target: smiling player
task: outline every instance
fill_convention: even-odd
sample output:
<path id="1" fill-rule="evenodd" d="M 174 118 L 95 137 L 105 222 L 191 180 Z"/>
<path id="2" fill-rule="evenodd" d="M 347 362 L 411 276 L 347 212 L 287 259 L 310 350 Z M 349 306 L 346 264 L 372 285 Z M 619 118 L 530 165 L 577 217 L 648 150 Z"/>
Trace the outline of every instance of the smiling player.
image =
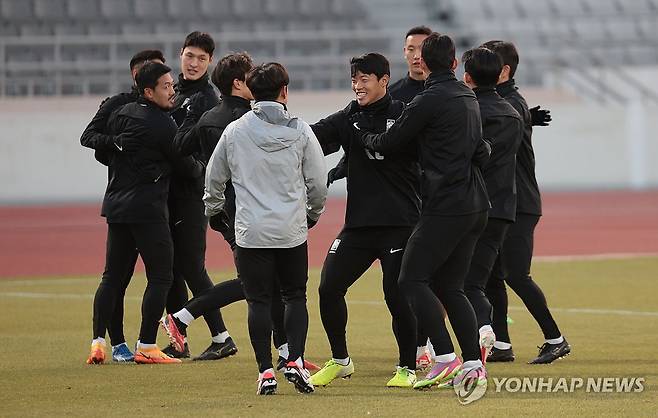
<path id="1" fill-rule="evenodd" d="M 354 365 L 348 354 L 346 339 L 347 309 L 344 297 L 349 287 L 379 258 L 382 267 L 384 296 L 392 318 L 392 325 L 399 349 L 399 363 L 395 375 L 386 385 L 393 387 L 411 387 L 416 380 L 415 372 L 416 334 L 415 320 L 409 306 L 401 297 L 397 282 L 404 247 L 413 227 L 419 218 L 420 206 L 419 188 L 420 172 L 415 151 L 409 150 L 388 155 L 371 152 L 360 145 L 355 136 L 353 127 L 374 132 L 384 132 L 401 113 L 404 106 L 402 102 L 392 100 L 387 90 L 390 74 L 389 63 L 385 57 L 375 52 L 351 59 L 352 88 L 357 98 L 346 107 L 311 126 L 326 154 L 336 152 L 341 146 L 345 152 L 347 164 L 347 206 L 344 227 L 329 249 L 323 268 L 319 290 L 321 318 L 331 346 L 332 357 L 320 371 L 311 377 L 312 385 L 325 386 L 338 377 L 349 377 L 354 371 Z"/>

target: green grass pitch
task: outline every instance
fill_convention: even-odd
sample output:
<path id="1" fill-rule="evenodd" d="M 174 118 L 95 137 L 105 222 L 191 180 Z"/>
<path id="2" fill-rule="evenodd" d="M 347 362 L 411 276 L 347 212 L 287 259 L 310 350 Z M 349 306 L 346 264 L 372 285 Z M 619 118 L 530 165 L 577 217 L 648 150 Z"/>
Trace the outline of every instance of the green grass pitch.
<path id="1" fill-rule="evenodd" d="M 484 399 L 463 407 L 452 390 L 422 391 L 387 389 L 384 384 L 392 376 L 397 357 L 389 316 L 383 301 L 379 268 L 374 266 L 348 293 L 349 312 L 348 345 L 357 370 L 351 380 L 339 380 L 309 396 L 300 395 L 279 375 L 279 393 L 274 397 L 255 396 L 257 370 L 247 333 L 245 301 L 237 303 L 223 310 L 225 321 L 240 350 L 237 355 L 221 361 L 152 366 L 124 364 L 84 365 L 91 337 L 91 306 L 98 278 L 21 279 L 0 281 L 0 416 L 260 416 L 306 416 L 315 417 L 374 416 L 446 416 L 465 413 L 487 416 L 560 416 L 656 416 L 658 365 L 658 257 L 622 260 L 535 262 L 532 274 L 544 290 L 560 327 L 572 346 L 572 355 L 549 366 L 531 366 L 526 364 L 543 341 L 540 331 L 517 297 L 510 293 L 510 316 L 515 320 L 510 330 L 518 360 L 511 364 L 489 364 L 489 387 Z M 644 377 L 643 393 L 587 393 L 582 390 L 571 393 L 496 393 L 492 377 L 585 377 Z M 317 291 L 319 271 L 311 271 L 308 288 L 310 321 L 306 353 L 309 360 L 322 364 L 331 355 L 319 317 Z M 142 275 L 133 278 L 126 302 L 125 331 L 130 345 L 134 344 L 138 331 L 140 303 L 145 281 Z M 206 324 L 200 319 L 189 328 L 191 350 L 195 356 L 209 343 Z M 232 272 L 213 274 L 214 281 L 232 278 Z M 166 337 L 160 332 L 159 343 L 166 346 Z"/>

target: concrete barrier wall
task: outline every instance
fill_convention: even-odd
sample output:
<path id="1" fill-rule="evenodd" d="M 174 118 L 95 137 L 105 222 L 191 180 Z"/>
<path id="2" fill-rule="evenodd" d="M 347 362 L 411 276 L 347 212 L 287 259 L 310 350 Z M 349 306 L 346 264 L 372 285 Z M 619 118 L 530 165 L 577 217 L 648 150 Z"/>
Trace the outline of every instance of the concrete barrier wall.
<path id="1" fill-rule="evenodd" d="M 554 121 L 550 127 L 535 129 L 534 141 L 537 158 L 537 174 L 541 186 L 546 189 L 596 189 L 658 186 L 658 119 L 654 118 L 658 107 L 630 106 L 605 107 L 588 105 L 577 100 L 567 100 L 558 95 L 529 92 L 527 96 L 529 104 L 539 103 L 552 110 Z M 0 204 L 49 202 L 94 201 L 102 197 L 106 183 L 106 169 L 94 160 L 92 151 L 79 145 L 79 136 L 96 111 L 101 98 L 83 98 L 16 99 L 0 101 Z M 345 106 L 352 96 L 352 92 L 299 92 L 291 91 L 290 111 L 311 123 Z M 333 195 L 344 194 L 344 180 L 330 188 Z M 333 155 L 326 161 L 329 168 L 338 160 L 339 155 Z"/>

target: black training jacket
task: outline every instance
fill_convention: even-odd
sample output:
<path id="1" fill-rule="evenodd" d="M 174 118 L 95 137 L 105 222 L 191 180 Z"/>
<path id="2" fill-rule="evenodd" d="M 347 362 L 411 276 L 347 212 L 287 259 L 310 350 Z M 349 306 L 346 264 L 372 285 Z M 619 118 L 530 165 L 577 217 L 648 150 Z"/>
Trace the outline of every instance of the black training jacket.
<path id="1" fill-rule="evenodd" d="M 408 75 L 389 86 L 389 93 L 394 100 L 399 100 L 405 103 L 405 104 L 410 103 L 417 94 L 424 90 L 425 82 L 424 80 L 414 80 Z"/>
<path id="2" fill-rule="evenodd" d="M 176 132 L 176 124 L 167 113 L 146 99 L 140 97 L 136 102 L 127 104 L 113 113 L 108 122 L 108 133 L 116 135 L 120 133 L 137 136 L 143 143 L 136 153 L 116 152 L 109 153 L 108 183 L 103 202 L 101 215 L 107 218 L 107 223 L 159 223 L 168 221 L 167 202 L 172 169 L 177 175 L 191 178 L 202 177 L 203 165 L 189 157 L 183 158 L 173 148 L 173 139 Z"/>
<path id="3" fill-rule="evenodd" d="M 539 189 L 535 174 L 535 157 L 532 142 L 532 119 L 526 102 L 519 92 L 512 78 L 496 87 L 497 92 L 514 107 L 517 112 L 521 115 L 524 125 L 522 141 L 517 152 L 516 185 L 517 183 L 517 213 L 521 213 L 541 216 L 541 198 Z"/>
<path id="4" fill-rule="evenodd" d="M 359 136 L 366 147 L 380 152 L 385 155 L 402 149 L 417 148 L 423 173 L 421 186 L 423 215 L 462 215 L 484 211 L 490 207 L 483 178 L 480 170 L 473 158 L 482 145 L 482 129 L 478 102 L 473 91 L 462 82 L 458 81 L 451 70 L 431 73 L 425 83 L 425 89 L 416 96 L 386 133 L 377 134 L 365 133 Z"/>
<path id="5" fill-rule="evenodd" d="M 365 149 L 360 143 L 355 126 L 362 131 L 385 132 L 388 128 L 401 113 L 404 106 L 402 102 L 393 100 L 387 93 L 383 98 L 367 106 L 361 107 L 354 100 L 345 108 L 319 121 L 311 126 L 321 145 L 325 154 L 336 152 L 341 146 L 344 150 L 347 160 L 347 205 L 345 219 L 345 228 L 381 226 L 414 226 L 419 219 L 420 205 L 420 169 L 415 148 L 407 148 L 384 154 Z"/>
<path id="6" fill-rule="evenodd" d="M 235 96 L 222 96 L 221 103 L 205 113 L 197 120 L 198 115 L 188 114 L 179 129 L 174 140 L 175 148 L 183 155 L 196 155 L 206 166 L 225 128 L 232 122 L 251 110 L 250 100 Z M 235 199 L 235 193 L 232 185 L 229 180 L 226 185 L 225 196 L 226 200 L 224 208 L 230 219 L 228 223 L 230 229 L 227 236 L 234 237 Z M 203 184 L 201 191 L 203 194 Z"/>
<path id="7" fill-rule="evenodd" d="M 486 185 L 492 208 L 488 212 L 489 218 L 494 218 L 515 221 L 516 213 L 516 187 L 515 182 L 516 160 L 516 153 L 522 138 L 523 126 L 522 120 L 519 114 L 507 101 L 497 94 L 495 88 L 481 88 L 477 87 L 473 89 L 477 97 L 479 103 L 483 129 L 483 137 L 491 142 L 492 148 L 490 158 L 481 169 Z"/>
<path id="8" fill-rule="evenodd" d="M 129 103 L 135 102 L 140 97 L 134 86 L 130 93 L 122 93 L 109 97 L 102 101 L 97 112 L 85 129 L 80 139 L 81 145 L 95 150 L 95 158 L 104 165 L 108 164 L 109 158 L 107 154 L 113 150 L 114 136 L 107 134 L 107 124 L 111 114 L 117 109 Z"/>
<path id="9" fill-rule="evenodd" d="M 187 113 L 190 97 L 200 92 L 203 96 L 203 101 L 205 105 L 204 111 L 211 109 L 219 103 L 218 97 L 209 81 L 208 73 L 197 80 L 190 81 L 183 78 L 182 74 L 179 75 L 178 81 L 175 86 L 174 108 L 170 111 L 170 115 L 174 118 L 178 126 L 182 125 Z M 170 197 L 174 199 L 179 199 L 200 200 L 203 195 L 204 179 L 201 177 L 192 179 L 174 175 L 171 181 L 171 192 Z M 199 154 L 192 154 L 194 158 L 201 160 Z"/>

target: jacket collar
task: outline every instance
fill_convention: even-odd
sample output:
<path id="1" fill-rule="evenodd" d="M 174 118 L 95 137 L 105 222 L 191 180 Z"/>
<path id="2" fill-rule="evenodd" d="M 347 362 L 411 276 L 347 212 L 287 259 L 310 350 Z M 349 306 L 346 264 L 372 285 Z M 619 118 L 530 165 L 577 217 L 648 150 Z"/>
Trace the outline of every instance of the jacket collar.
<path id="1" fill-rule="evenodd" d="M 391 95 L 387 91 L 384 96 L 376 101 L 369 104 L 363 107 L 359 106 L 362 111 L 366 113 L 377 113 L 383 110 L 388 109 L 392 101 Z M 358 102 L 357 105 L 358 107 Z"/>
<path id="2" fill-rule="evenodd" d="M 474 87 L 473 90 L 477 98 L 486 97 L 487 97 L 497 94 L 495 93 L 496 89 L 497 88 L 491 87 L 483 87 L 485 88 L 479 87 Z"/>
<path id="3" fill-rule="evenodd" d="M 457 81 L 455 74 L 452 70 L 446 70 L 442 70 L 431 72 L 425 82 L 425 87 L 426 89 L 434 85 L 444 82 L 449 81 L 453 81 L 451 80 Z"/>
<path id="4" fill-rule="evenodd" d="M 208 84 L 209 78 L 207 71 L 203 76 L 196 80 L 186 80 L 181 72 L 178 77 L 178 81 L 176 84 L 176 91 L 184 94 L 190 92 L 195 92 L 199 91 L 203 88 Z"/>
<path id="5" fill-rule="evenodd" d="M 291 117 L 283 103 L 272 101 L 257 101 L 252 108 L 253 112 L 261 119 L 272 124 L 280 125 L 291 119 Z"/>
<path id="6" fill-rule="evenodd" d="M 497 85 L 496 88 L 497 92 L 503 97 L 507 96 L 510 93 L 518 89 L 515 84 L 515 80 L 512 78 L 508 80 L 507 81 Z"/>
<path id="7" fill-rule="evenodd" d="M 238 96 L 228 95 L 222 95 L 221 98 L 222 102 L 225 102 L 228 106 L 233 107 L 243 108 L 251 110 L 251 102 L 248 100 Z"/>

